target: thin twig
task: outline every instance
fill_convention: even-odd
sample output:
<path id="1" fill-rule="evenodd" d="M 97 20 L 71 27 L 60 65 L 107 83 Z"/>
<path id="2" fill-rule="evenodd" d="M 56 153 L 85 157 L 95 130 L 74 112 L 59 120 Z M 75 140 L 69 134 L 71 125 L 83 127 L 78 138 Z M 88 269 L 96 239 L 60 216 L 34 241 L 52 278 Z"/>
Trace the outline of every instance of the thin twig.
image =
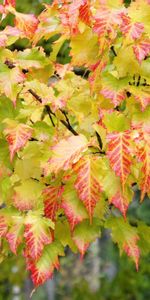
<path id="1" fill-rule="evenodd" d="M 96 135 L 99 145 L 101 151 L 103 147 L 103 145 L 102 140 L 100 136 L 96 130 Z"/>
<path id="2" fill-rule="evenodd" d="M 66 121 L 64 120 L 60 120 L 60 121 L 73 135 L 77 136 L 78 134 L 73 128 L 70 123 L 69 118 L 67 116 L 66 112 L 60 109 L 61 113 L 62 112 L 66 119 Z M 52 115 L 56 117 L 56 114 L 53 112 L 52 112 L 51 108 L 47 105 L 45 105 L 45 107 L 47 114 L 48 114 L 53 126 L 55 126 L 54 122 L 52 118 Z M 30 89 L 28 90 L 30 94 L 32 94 L 33 97 L 40 103 L 42 103 L 42 101 L 41 97 L 36 94 L 32 89 Z"/>

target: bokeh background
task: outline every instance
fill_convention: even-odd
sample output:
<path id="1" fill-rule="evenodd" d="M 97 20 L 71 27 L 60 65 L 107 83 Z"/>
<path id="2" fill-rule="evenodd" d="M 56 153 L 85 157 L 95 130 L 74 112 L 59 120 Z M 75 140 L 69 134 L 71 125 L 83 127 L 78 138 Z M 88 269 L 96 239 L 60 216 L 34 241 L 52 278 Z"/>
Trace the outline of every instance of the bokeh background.
<path id="1" fill-rule="evenodd" d="M 150 256 L 146 255 L 140 259 L 140 265 L 138 273 L 133 263 L 124 255 L 120 257 L 118 249 L 112 242 L 110 238 L 110 234 L 107 230 L 103 230 L 101 237 L 91 245 L 84 259 L 81 262 L 79 255 L 72 254 L 69 249 L 66 249 L 67 256 L 61 259 L 61 267 L 59 272 L 54 274 L 53 279 L 48 281 L 46 284 L 39 288 L 33 293 L 32 300 L 150 300 Z M 25 268 L 24 258 L 12 256 L 7 260 L 2 261 L 0 267 L 0 300 L 29 300 L 33 287 L 28 273 Z M 129 209 L 130 222 L 136 226 L 136 219 L 141 220 L 150 226 L 150 199 L 146 198 L 143 203 L 139 206 L 140 191 L 136 190 L 134 199 Z M 17 0 L 17 7 L 18 11 L 26 13 L 35 13 L 37 16 L 42 9 L 42 0 Z M 65 64 L 69 61 L 69 45 L 65 42 L 58 55 L 58 61 Z M 51 47 L 53 40 L 49 39 L 48 41 L 40 41 L 48 55 L 51 51 Z M 13 47 L 22 50 L 28 45 L 26 39 L 17 41 Z M 8 24 L 12 25 L 13 17 L 9 16 L 1 23 L 0 29 L 4 28 Z M 131 2 L 128 0 L 124 2 L 128 5 Z M 50 0 L 45 0 L 44 3 L 50 3 Z"/>

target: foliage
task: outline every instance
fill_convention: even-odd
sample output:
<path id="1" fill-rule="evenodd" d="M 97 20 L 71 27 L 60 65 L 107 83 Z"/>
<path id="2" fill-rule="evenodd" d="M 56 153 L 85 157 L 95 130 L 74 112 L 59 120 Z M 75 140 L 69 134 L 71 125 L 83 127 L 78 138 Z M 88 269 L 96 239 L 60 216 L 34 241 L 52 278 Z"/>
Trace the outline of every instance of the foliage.
<path id="1" fill-rule="evenodd" d="M 38 17 L 33 14 L 25 14 L 15 10 L 15 0 L 4 1 L 0 8 L 3 21 L 10 13 L 13 17 L 13 26 L 7 25 L 0 33 L 0 101 L 1 138 L 0 149 L 0 174 L 1 204 L 0 217 L 1 261 L 12 253 L 25 256 L 27 268 L 31 273 L 33 282 L 37 286 L 45 282 L 59 266 L 59 256 L 63 256 L 68 245 L 74 253 L 79 251 L 82 257 L 92 241 L 99 237 L 101 228 L 108 228 L 112 233 L 112 240 L 118 244 L 120 253 L 125 252 L 135 263 L 138 270 L 140 254 L 148 252 L 150 248 L 149 237 L 150 227 L 137 221 L 133 224 L 127 216 L 127 211 L 134 194 L 135 187 L 141 189 L 141 202 L 150 192 L 150 103 L 149 88 L 150 84 L 149 71 L 150 37 L 149 25 L 150 4 L 148 0 L 138 0 L 125 7 L 121 0 L 111 1 L 53 1 L 52 5 L 45 4 L 44 9 Z M 58 59 L 59 53 L 66 43 L 70 46 L 69 60 L 67 64 L 61 64 Z M 46 55 L 39 43 L 43 40 L 55 39 L 50 55 Z M 21 51 L 13 50 L 12 46 L 19 38 L 28 40 L 27 48 Z"/>

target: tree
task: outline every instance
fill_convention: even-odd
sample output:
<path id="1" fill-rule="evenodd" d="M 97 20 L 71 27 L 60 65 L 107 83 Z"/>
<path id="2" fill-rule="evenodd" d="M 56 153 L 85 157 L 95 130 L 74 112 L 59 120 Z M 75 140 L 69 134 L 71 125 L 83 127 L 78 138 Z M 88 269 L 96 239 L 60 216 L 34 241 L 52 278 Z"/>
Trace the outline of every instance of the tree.
<path id="1" fill-rule="evenodd" d="M 135 263 L 138 270 L 140 254 L 148 252 L 150 248 L 149 237 L 150 229 L 148 225 L 137 220 L 133 224 L 127 214 L 128 207 L 133 199 L 134 190 L 140 188 L 142 202 L 145 196 L 150 194 L 150 85 L 149 70 L 150 36 L 149 25 L 150 4 L 148 0 L 136 0 L 126 8 L 121 0 L 111 1 L 90 1 L 86 0 L 62 1 L 55 0 L 51 5 L 45 4 L 40 16 L 18 12 L 15 7 L 15 0 L 4 1 L 0 8 L 3 21 L 9 14 L 13 15 L 13 26 L 8 25 L 0 32 L 0 54 L 1 58 L 0 75 L 0 118 L 1 122 L 0 151 L 0 179 L 1 199 L 0 222 L 1 250 L 1 259 L 6 258 L 12 253 L 19 255 L 24 255 L 27 267 L 31 272 L 33 282 L 37 286 L 45 282 L 59 266 L 59 256 L 63 256 L 68 245 L 74 253 L 79 251 L 82 258 L 91 242 L 100 236 L 101 228 L 110 228 L 113 241 L 119 245 L 120 253 L 125 252 Z M 70 53 L 66 64 L 60 63 L 59 54 L 64 45 L 70 48 Z M 53 41 L 51 55 L 46 55 L 41 43 L 43 39 Z M 14 46 L 18 39 L 27 39 L 27 46 L 25 50 L 17 51 Z"/>

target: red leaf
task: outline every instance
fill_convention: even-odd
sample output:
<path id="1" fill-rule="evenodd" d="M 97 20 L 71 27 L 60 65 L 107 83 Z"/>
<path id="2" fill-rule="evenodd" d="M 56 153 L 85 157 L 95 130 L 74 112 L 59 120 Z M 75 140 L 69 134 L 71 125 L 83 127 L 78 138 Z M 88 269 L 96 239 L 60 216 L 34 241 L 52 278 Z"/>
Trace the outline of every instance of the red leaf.
<path id="1" fill-rule="evenodd" d="M 16 0 L 4 0 L 4 4 L 3 2 L 4 6 L 10 5 L 14 7 L 16 6 Z"/>
<path id="2" fill-rule="evenodd" d="M 136 131 L 137 129 L 138 135 L 135 139 L 136 147 L 136 155 L 139 161 L 142 162 L 142 167 L 141 172 L 142 170 L 140 186 L 141 192 L 141 200 L 142 202 L 144 198 L 146 193 L 150 193 L 150 123 L 148 122 L 149 123 L 141 124 L 135 126 Z"/>
<path id="3" fill-rule="evenodd" d="M 6 134 L 6 139 L 9 145 L 10 154 L 10 158 L 12 162 L 14 156 L 17 151 L 24 147 L 29 139 L 31 138 L 33 130 L 32 129 L 32 128 L 24 124 L 15 124 L 11 123 L 13 124 L 11 125 L 4 130 L 5 136 Z"/>
<path id="4" fill-rule="evenodd" d="M 117 34 L 116 26 L 120 24 L 121 24 L 122 20 L 121 19 L 121 14 L 120 16 L 121 11 L 117 10 L 111 10 L 105 7 L 101 7 L 103 8 L 99 9 L 94 17 L 95 21 L 94 28 L 93 26 L 94 32 L 95 32 L 101 37 L 109 35 L 111 38 L 115 38 Z"/>
<path id="5" fill-rule="evenodd" d="M 109 202 L 113 204 L 114 206 L 120 210 L 124 217 L 125 219 L 126 217 L 126 213 L 129 205 L 129 201 L 128 201 L 127 197 L 124 196 L 121 192 L 122 191 L 118 191 L 110 200 Z"/>
<path id="6" fill-rule="evenodd" d="M 80 6 L 79 11 L 79 16 L 82 21 L 86 24 L 90 26 L 91 22 L 91 16 L 90 5 L 90 1 L 88 0 L 83 0 L 85 1 L 81 1 L 84 3 Z"/>
<path id="7" fill-rule="evenodd" d="M 59 255 L 63 255 L 62 250 L 62 246 L 57 243 L 58 242 L 54 242 L 49 245 L 45 247 L 41 257 L 40 257 L 38 261 L 34 261 L 26 255 L 27 263 L 27 267 L 31 272 L 31 274 L 32 280 L 35 286 L 38 286 L 42 284 L 47 280 L 52 277 L 53 273 L 55 269 L 59 269 L 59 261 L 58 257 Z"/>
<path id="8" fill-rule="evenodd" d="M 126 98 L 126 94 L 124 90 L 118 91 L 116 91 L 108 87 L 104 88 L 101 91 L 101 93 L 105 98 L 110 99 L 111 99 L 113 104 L 115 105 L 115 107 L 119 105 L 120 105 L 121 102 Z"/>
<path id="9" fill-rule="evenodd" d="M 16 28 L 10 26 L 6 26 L 4 30 L 0 31 L 0 46 L 3 47 L 7 46 L 7 44 L 9 37 L 13 36 L 14 37 L 16 36 L 17 38 L 15 39 L 19 38 L 20 34 L 20 31 Z M 22 75 L 20 71 L 20 77 L 20 79 L 18 75 L 18 78 L 19 82 L 21 78 L 21 82 L 24 81 L 25 77 L 24 79 L 24 74 L 22 77 L 21 74 Z M 6 88 L 5 90 L 7 90 Z"/>
<path id="10" fill-rule="evenodd" d="M 137 236 L 133 237 L 133 235 L 130 241 L 128 239 L 128 243 L 125 242 L 123 246 L 123 248 L 127 255 L 133 259 L 135 263 L 137 271 L 138 271 L 138 267 L 139 263 L 140 252 L 139 248 L 137 244 L 137 242 L 139 239 L 139 237 Z"/>
<path id="11" fill-rule="evenodd" d="M 87 142 L 86 138 L 82 135 L 78 135 L 80 136 L 72 136 L 67 139 L 65 139 L 61 140 L 57 145 L 53 147 L 53 155 L 52 157 L 45 166 L 44 171 L 45 175 L 47 175 L 51 172 L 54 172 L 56 175 L 59 171 L 63 170 L 67 170 L 72 167 L 72 165 L 76 163 L 80 158 L 82 156 L 82 152 L 86 151 L 87 149 Z"/>
<path id="12" fill-rule="evenodd" d="M 68 189 L 66 188 L 63 194 L 62 204 L 61 205 L 64 210 L 65 213 L 69 222 L 69 223 L 71 230 L 72 231 L 73 231 L 75 226 L 86 218 L 87 218 L 87 213 L 82 203 L 78 198 L 75 190 L 70 186 L 69 185 Z"/>
<path id="13" fill-rule="evenodd" d="M 15 24 L 18 29 L 22 32 L 23 36 L 27 38 L 32 39 L 36 30 L 38 26 L 39 21 L 38 20 L 33 14 L 26 14 L 15 12 Z"/>
<path id="14" fill-rule="evenodd" d="M 52 186 L 50 186 L 45 189 L 44 189 L 43 193 L 44 199 L 44 212 L 46 217 L 49 218 L 54 221 L 56 217 L 56 213 L 60 207 L 61 196 L 63 191 L 63 187 L 62 186 L 58 186 L 54 187 Z"/>
<path id="15" fill-rule="evenodd" d="M 138 22 L 134 23 L 132 23 L 132 22 L 129 16 L 128 16 L 124 14 L 122 16 L 122 21 L 121 30 L 123 34 L 131 39 L 135 40 L 141 37 L 142 34 L 144 30 L 144 26 L 143 23 Z"/>
<path id="16" fill-rule="evenodd" d="M 120 177 L 123 187 L 123 188 L 129 174 L 130 174 L 131 158 L 131 154 L 130 156 L 131 151 L 130 147 L 131 135 L 129 131 L 124 131 L 126 132 L 116 132 L 109 134 L 108 134 L 107 138 L 108 142 L 108 146 L 107 155 L 109 159 L 110 163 L 110 164 L 116 175 Z"/>
<path id="17" fill-rule="evenodd" d="M 141 97 L 141 95 L 139 96 L 135 96 L 135 99 L 139 102 L 141 106 L 141 110 L 144 111 L 149 104 L 150 106 L 150 96 L 147 95 L 147 96 L 143 94 Z"/>
<path id="18" fill-rule="evenodd" d="M 136 57 L 140 64 L 150 52 L 150 40 L 144 40 L 140 42 L 140 43 L 133 46 L 134 53 Z"/>
<path id="19" fill-rule="evenodd" d="M 11 251 L 15 254 L 17 254 L 17 249 L 21 242 L 22 242 L 23 236 L 23 227 L 22 218 L 18 217 L 19 218 L 15 217 L 14 223 L 12 224 L 10 229 L 7 234 L 6 237 L 9 243 Z"/>
<path id="20" fill-rule="evenodd" d="M 86 242 L 86 244 L 83 239 L 77 238 L 75 238 L 73 239 L 81 255 L 81 259 L 84 257 L 85 253 L 88 248 L 90 244 L 91 243 Z"/>
<path id="21" fill-rule="evenodd" d="M 53 264 L 48 266 L 50 267 L 47 269 L 40 270 L 36 265 L 35 261 L 29 258 L 27 260 L 27 268 L 31 273 L 31 277 L 34 284 L 37 287 L 41 285 L 47 280 L 52 278 L 55 267 L 57 268 L 55 269 L 59 269 L 59 262 L 57 259 L 55 262 L 55 266 L 54 268 Z"/>
<path id="22" fill-rule="evenodd" d="M 45 220 L 39 217 L 33 216 L 32 215 L 30 219 L 27 219 L 25 226 L 25 231 L 24 236 L 26 240 L 26 248 L 27 246 L 29 256 L 34 259 L 38 259 L 41 255 L 44 247 L 44 245 L 50 244 L 52 242 L 52 238 L 51 233 L 47 224 Z"/>
<path id="23" fill-rule="evenodd" d="M 102 188 L 98 176 L 100 161 L 96 159 L 98 158 L 85 156 L 86 157 L 81 158 L 79 162 L 74 166 L 74 171 L 75 171 L 77 175 L 77 179 L 75 183 L 75 187 L 78 193 L 79 197 L 83 202 L 89 214 L 90 220 L 92 221 L 93 212 L 97 202 L 99 201 L 101 192 L 102 192 Z"/>
<path id="24" fill-rule="evenodd" d="M 5 236 L 7 232 L 8 226 L 5 216 L 1 215 L 0 216 L 0 237 L 4 237 Z"/>

